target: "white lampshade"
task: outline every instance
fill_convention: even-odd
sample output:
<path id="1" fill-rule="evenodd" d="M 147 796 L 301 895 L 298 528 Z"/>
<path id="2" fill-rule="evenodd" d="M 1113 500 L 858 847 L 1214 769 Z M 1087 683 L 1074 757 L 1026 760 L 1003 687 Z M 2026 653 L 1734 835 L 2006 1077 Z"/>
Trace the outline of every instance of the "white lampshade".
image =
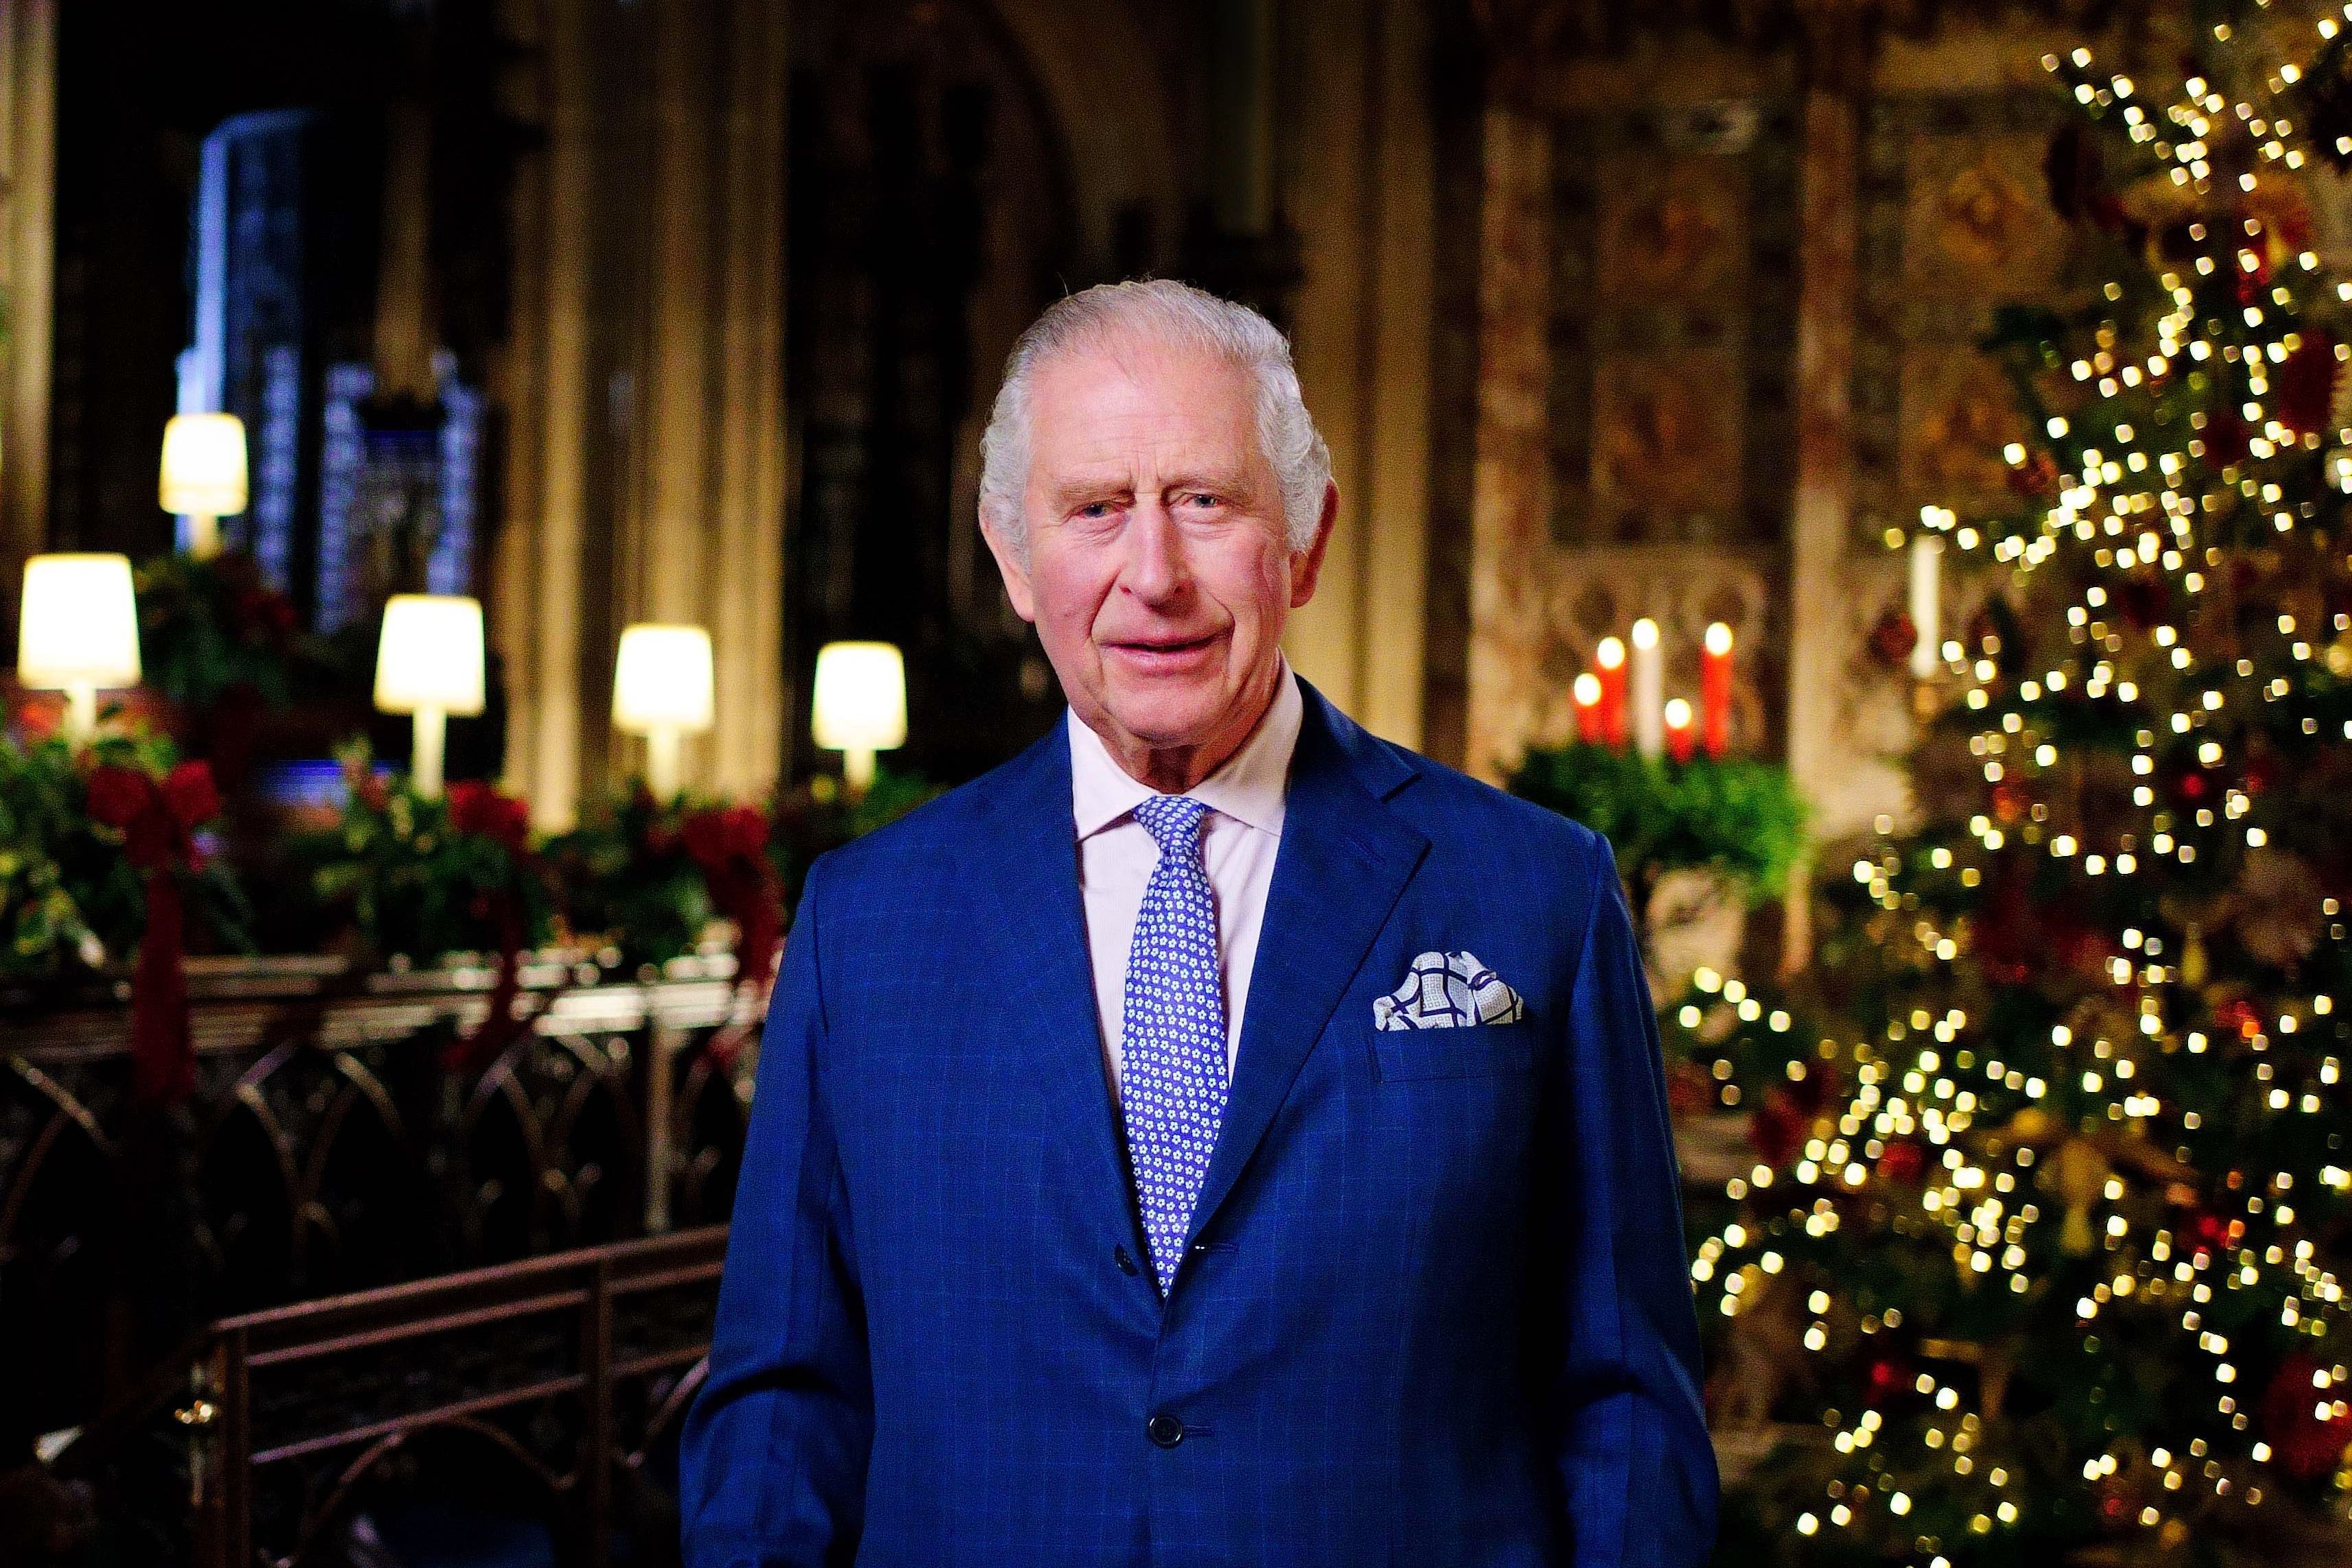
<path id="1" fill-rule="evenodd" d="M 611 714 L 616 729 L 643 735 L 664 727 L 686 733 L 710 730 L 714 721 L 713 656 L 709 633 L 698 626 L 639 624 L 625 627 L 619 641 Z"/>
<path id="2" fill-rule="evenodd" d="M 26 563 L 24 574 L 17 665 L 20 680 L 27 689 L 48 689 L 126 688 L 139 683 L 142 674 L 136 605 L 130 561 L 120 553 L 65 553 L 32 556 Z"/>
<path id="3" fill-rule="evenodd" d="M 480 603 L 469 596 L 397 594 L 386 605 L 375 675 L 374 705 L 382 712 L 412 713 L 427 709 L 458 716 L 481 713 L 485 700 L 483 622 Z"/>
<path id="4" fill-rule="evenodd" d="M 243 512 L 248 504 L 247 457 L 245 431 L 240 418 L 229 413 L 176 415 L 167 423 L 163 447 L 159 491 L 162 509 L 171 513 L 217 518 Z"/>
<path id="5" fill-rule="evenodd" d="M 813 736 L 817 745 L 827 749 L 866 752 L 898 748 L 905 743 L 907 730 L 904 669 L 900 650 L 894 645 L 877 642 L 836 642 L 821 648 L 816 664 L 812 717 Z"/>

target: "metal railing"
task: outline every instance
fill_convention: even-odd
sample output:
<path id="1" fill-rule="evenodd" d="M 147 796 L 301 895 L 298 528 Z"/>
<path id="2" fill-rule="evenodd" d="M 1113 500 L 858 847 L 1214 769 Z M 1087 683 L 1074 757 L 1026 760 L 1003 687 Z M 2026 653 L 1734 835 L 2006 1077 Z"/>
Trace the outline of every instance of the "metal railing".
<path id="1" fill-rule="evenodd" d="M 737 992 L 729 959 L 674 964 L 667 974 L 628 980 L 583 962 L 549 957 L 525 966 L 517 1035 L 483 1061 L 452 1049 L 487 1016 L 494 975 L 487 969 L 363 974 L 330 961 L 195 962 L 190 973 L 198 1088 L 189 1103 L 164 1112 L 129 1096 L 129 1010 L 111 1001 L 0 1018 L 0 1340 L 42 1353 L 0 1358 L 0 1450 L 17 1455 L 44 1434 L 54 1449 L 67 1432 L 126 1402 L 208 1321 L 723 1220 L 730 1211 L 760 1021 L 757 1001 Z"/>
<path id="2" fill-rule="evenodd" d="M 340 1568 L 404 1501 L 491 1494 L 500 1520 L 534 1532 L 570 1568 L 606 1568 L 617 1540 L 633 1542 L 632 1562 L 666 1563 L 675 1554 L 674 1492 L 664 1457 L 703 1373 L 727 1232 L 710 1227 L 532 1259 L 227 1318 L 203 1331 L 173 1380 L 58 1456 L 56 1473 L 93 1487 L 111 1554 L 210 1568 Z"/>

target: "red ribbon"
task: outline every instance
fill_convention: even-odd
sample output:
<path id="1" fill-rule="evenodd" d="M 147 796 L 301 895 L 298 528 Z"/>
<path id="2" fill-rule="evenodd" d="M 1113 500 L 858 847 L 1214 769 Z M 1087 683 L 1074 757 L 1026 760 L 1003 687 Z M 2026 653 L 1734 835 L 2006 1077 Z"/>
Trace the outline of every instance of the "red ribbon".
<path id="1" fill-rule="evenodd" d="M 499 974 L 491 994 L 488 1015 L 475 1030 L 456 1039 L 443 1053 L 443 1067 L 454 1071 L 470 1071 L 489 1066 L 510 1043 L 530 1028 L 530 1019 L 516 1019 L 513 1005 L 519 995 L 523 923 L 519 899 L 511 883 L 485 893 L 485 912 L 498 934 Z M 457 831 L 488 837 L 508 850 L 511 877 L 520 875 L 527 847 L 530 812 L 527 804 L 483 781 L 463 781 L 450 785 L 447 795 L 451 825 Z"/>
<path id="2" fill-rule="evenodd" d="M 508 1046 L 529 1027 L 529 1021 L 515 1018 L 514 1004 L 520 994 L 521 921 L 510 889 L 501 889 L 489 895 L 499 942 L 499 973 L 491 994 L 488 1016 L 471 1032 L 458 1036 L 442 1053 L 442 1065 L 447 1071 L 470 1072 L 492 1063 Z"/>
<path id="3" fill-rule="evenodd" d="M 134 1098 L 150 1102 L 175 1106 L 194 1090 L 195 1067 L 184 964 L 184 914 L 175 873 L 168 868 L 151 870 L 145 880 L 147 916 L 135 966 L 132 993 L 132 1084 Z"/>
<path id="4" fill-rule="evenodd" d="M 142 770 L 107 763 L 93 770 L 87 785 L 88 808 L 92 819 L 123 832 L 126 858 L 144 874 L 146 919 L 134 969 L 132 1007 L 132 1090 L 142 1102 L 173 1105 L 184 1100 L 194 1089 L 195 1069 L 184 973 L 184 910 L 177 877 L 203 864 L 191 830 L 219 813 L 221 803 L 208 764 L 200 760 L 181 763 L 160 783 Z"/>

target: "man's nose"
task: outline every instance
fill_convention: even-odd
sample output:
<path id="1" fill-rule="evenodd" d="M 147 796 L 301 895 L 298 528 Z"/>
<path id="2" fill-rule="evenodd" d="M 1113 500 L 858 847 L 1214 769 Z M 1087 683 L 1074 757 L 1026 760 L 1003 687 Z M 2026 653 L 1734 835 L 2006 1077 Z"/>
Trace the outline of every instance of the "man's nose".
<path id="1" fill-rule="evenodd" d="M 1156 498 L 1139 498 L 1130 513 L 1127 532 L 1128 556 L 1120 576 L 1121 587 L 1139 600 L 1157 608 L 1180 598 L 1190 580 L 1181 535 L 1168 507 Z"/>

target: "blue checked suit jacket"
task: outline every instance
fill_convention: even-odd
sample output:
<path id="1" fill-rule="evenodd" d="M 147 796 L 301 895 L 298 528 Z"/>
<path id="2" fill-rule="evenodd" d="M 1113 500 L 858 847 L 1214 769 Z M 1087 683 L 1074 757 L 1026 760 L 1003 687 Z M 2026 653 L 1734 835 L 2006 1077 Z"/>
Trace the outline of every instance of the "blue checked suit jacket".
<path id="1" fill-rule="evenodd" d="M 1609 847 L 1593 833 L 1366 734 L 1310 689 L 1228 1105 L 1179 1275 L 1163 1306 L 1148 1268 L 1104 1066 L 1076 870 L 1067 739 L 1062 725 L 1012 763 L 817 863 L 808 880 L 768 1019 L 709 1369 L 683 1435 L 681 1504 L 690 1568 L 805 1565 L 1555 1565 L 1696 1563 L 1710 1550 L 1717 1499 L 1655 1024 Z M 1521 1021 L 1473 1028 L 1376 1031 L 1372 1005 L 1425 950 L 1474 952 L 1524 996 Z"/>

